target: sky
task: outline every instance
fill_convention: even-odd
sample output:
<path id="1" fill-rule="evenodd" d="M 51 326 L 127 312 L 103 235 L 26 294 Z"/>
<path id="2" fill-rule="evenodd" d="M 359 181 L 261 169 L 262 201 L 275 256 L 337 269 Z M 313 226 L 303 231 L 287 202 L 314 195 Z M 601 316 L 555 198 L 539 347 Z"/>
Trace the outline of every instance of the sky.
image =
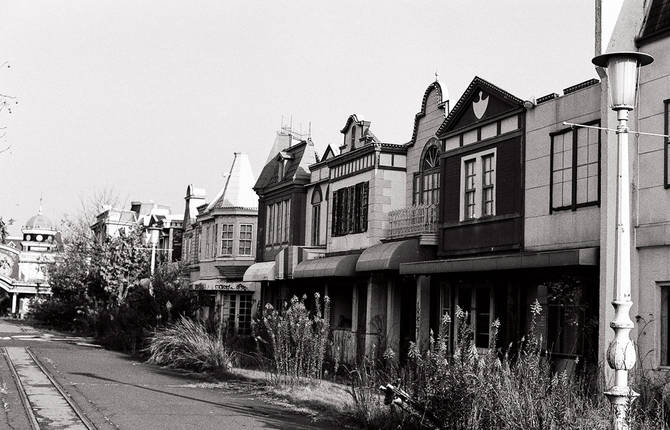
<path id="1" fill-rule="evenodd" d="M 10 230 L 14 235 L 38 209 L 42 195 L 43 213 L 57 222 L 66 215 L 79 213 L 81 201 L 102 190 L 112 189 L 126 207 L 132 199 L 170 205 L 175 213 L 183 213 L 185 189 L 189 183 L 204 188 L 212 199 L 222 187 L 235 152 L 248 152 L 254 173 L 258 176 L 280 126 L 291 118 L 294 130 L 307 132 L 310 122 L 312 137 L 319 151 L 342 144 L 341 130 L 349 114 L 363 115 L 376 135 L 384 142 L 405 143 L 411 138 L 413 122 L 426 87 L 438 76 L 453 105 L 474 77 L 479 76 L 523 99 L 545 95 L 597 76 L 590 62 L 594 52 L 594 1 L 581 0 L 297 1 L 105 1 L 0 1 L 0 64 L 9 63 L 0 69 L 0 93 L 17 97 L 12 113 L 0 111 L 0 152 L 0 177 L 0 216 L 17 220 Z"/>

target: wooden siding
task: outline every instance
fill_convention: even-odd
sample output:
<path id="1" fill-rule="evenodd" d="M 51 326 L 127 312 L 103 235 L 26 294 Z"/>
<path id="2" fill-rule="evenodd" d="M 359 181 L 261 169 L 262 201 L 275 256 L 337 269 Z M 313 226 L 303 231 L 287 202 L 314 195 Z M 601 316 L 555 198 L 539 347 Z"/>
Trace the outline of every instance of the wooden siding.
<path id="1" fill-rule="evenodd" d="M 517 249 L 521 248 L 523 229 L 522 210 L 523 206 L 522 181 L 522 136 L 517 133 L 514 137 L 483 145 L 472 145 L 472 149 L 453 151 L 444 155 L 441 164 L 440 234 L 439 255 L 443 256 Z M 464 156 L 495 148 L 496 150 L 496 216 L 460 222 L 461 200 L 461 161 Z M 477 198 L 481 198 L 479 192 Z"/>

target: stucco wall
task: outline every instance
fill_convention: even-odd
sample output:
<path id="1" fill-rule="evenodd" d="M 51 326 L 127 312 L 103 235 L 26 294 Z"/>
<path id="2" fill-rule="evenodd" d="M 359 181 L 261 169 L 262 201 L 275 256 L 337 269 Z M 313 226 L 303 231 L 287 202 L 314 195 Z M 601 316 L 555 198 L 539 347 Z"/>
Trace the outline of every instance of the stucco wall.
<path id="1" fill-rule="evenodd" d="M 403 207 L 405 203 L 405 172 L 400 170 L 387 170 L 377 169 L 367 171 L 360 174 L 332 182 L 330 186 L 330 194 L 339 189 L 354 185 L 358 183 L 368 181 L 369 185 L 368 212 L 368 227 L 366 232 L 334 237 L 328 232 L 327 252 L 338 252 L 364 249 L 378 243 L 384 237 L 388 222 L 388 211 Z M 328 207 L 328 220 L 331 220 L 332 207 Z"/>
<path id="2" fill-rule="evenodd" d="M 639 315 L 645 319 L 636 324 L 636 328 L 631 334 L 632 339 L 638 339 L 641 356 L 648 355 L 643 367 L 650 368 L 660 365 L 661 347 L 661 285 L 667 285 L 670 280 L 670 189 L 664 187 L 664 138 L 654 136 L 630 135 L 631 148 L 634 152 L 631 156 L 632 203 L 631 205 L 635 247 L 632 253 L 632 298 L 634 305 L 630 312 L 631 316 Z M 655 60 L 651 65 L 641 68 L 639 88 L 639 105 L 634 112 L 638 118 L 633 117 L 629 124 L 630 130 L 664 134 L 664 100 L 670 99 L 670 59 L 667 53 L 670 49 L 670 37 L 644 45 L 640 50 L 652 55 Z"/>
<path id="3" fill-rule="evenodd" d="M 524 247 L 528 250 L 541 250 L 598 246 L 600 231 L 600 208 L 596 206 L 579 208 L 575 211 L 567 210 L 550 212 L 551 146 L 550 133 L 565 129 L 564 121 L 578 123 L 589 122 L 600 118 L 600 84 L 589 87 L 543 103 L 526 113 L 525 198 Z M 602 135 L 601 140 L 603 146 L 606 141 Z"/>

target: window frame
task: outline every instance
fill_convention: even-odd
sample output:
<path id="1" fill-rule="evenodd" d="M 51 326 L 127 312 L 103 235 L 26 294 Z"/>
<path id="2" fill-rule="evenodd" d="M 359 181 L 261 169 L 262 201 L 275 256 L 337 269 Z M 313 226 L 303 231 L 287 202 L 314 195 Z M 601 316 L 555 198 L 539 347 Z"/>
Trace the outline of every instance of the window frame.
<path id="1" fill-rule="evenodd" d="M 666 99 L 664 102 L 664 133 L 666 136 L 664 139 L 664 188 L 666 189 L 670 188 L 670 168 L 668 164 L 668 158 L 670 155 L 670 140 L 667 136 L 670 130 L 670 117 L 669 119 L 670 111 L 670 99 Z"/>
<path id="2" fill-rule="evenodd" d="M 253 224 L 244 223 L 239 225 L 238 253 L 239 256 L 253 256 Z M 243 237 L 243 234 L 249 234 L 248 238 Z M 244 231 L 245 227 L 249 227 L 249 231 Z M 248 253 L 243 252 L 248 248 L 249 251 Z M 246 245 L 248 242 L 248 247 Z M 245 245 L 243 248 L 243 243 Z"/>
<path id="3" fill-rule="evenodd" d="M 460 160 L 460 189 L 459 218 L 461 222 L 466 222 L 496 217 L 497 213 L 497 147 L 491 147 L 462 156 Z M 492 207 L 492 214 L 484 215 L 483 207 L 483 175 L 477 173 L 483 173 L 483 159 L 490 156 L 492 157 L 492 168 L 491 175 L 492 185 L 486 186 L 493 189 L 492 194 L 493 198 Z M 467 175 L 466 167 L 471 162 L 473 162 L 473 175 Z M 474 177 L 472 190 L 468 187 L 467 180 L 470 176 Z M 468 207 L 473 207 L 473 216 L 469 216 L 467 212 Z M 472 204 L 468 205 L 468 193 L 472 194 Z M 482 194 L 478 199 L 477 192 Z"/>
<path id="4" fill-rule="evenodd" d="M 440 158 L 443 151 L 440 141 L 433 137 L 428 140 L 424 146 L 419 163 L 419 171 L 414 173 L 412 181 L 412 205 L 424 204 L 429 199 L 431 204 L 439 205 L 441 183 Z M 432 149 L 436 152 L 435 165 L 429 168 L 424 167 L 427 161 L 427 157 L 430 153 Z M 426 182 L 432 183 L 432 188 L 426 188 Z M 426 198 L 430 195 L 430 199 Z"/>
<path id="5" fill-rule="evenodd" d="M 664 368 L 670 368 L 670 287 L 670 281 L 665 281 L 663 282 L 656 282 L 657 287 L 660 289 L 660 296 L 659 323 L 660 327 L 659 340 L 659 354 L 658 358 L 659 367 Z"/>
<path id="6" fill-rule="evenodd" d="M 364 181 L 356 184 L 338 189 L 333 191 L 333 201 L 331 231 L 333 237 L 362 233 L 366 232 L 368 228 L 369 194 L 369 181 Z"/>
<path id="7" fill-rule="evenodd" d="M 234 248 L 234 224 L 221 223 L 221 243 L 220 250 L 222 256 L 232 256 Z M 230 247 L 228 248 L 225 244 L 230 243 Z M 230 252 L 225 251 L 229 249 Z"/>
<path id="8" fill-rule="evenodd" d="M 549 186 L 549 213 L 568 210 L 575 211 L 580 208 L 592 206 L 600 207 L 601 201 L 601 194 L 602 180 L 601 176 L 602 170 L 602 133 L 598 129 L 598 162 L 597 175 L 598 179 L 597 192 L 597 199 L 593 201 L 589 201 L 582 203 L 577 203 L 577 188 L 578 150 L 578 134 L 576 126 L 572 126 L 550 133 L 550 166 L 549 173 L 550 177 Z M 571 204 L 558 207 L 554 207 L 553 196 L 554 178 L 553 179 L 554 170 L 554 137 L 571 132 L 572 132 L 572 142 L 571 181 Z M 598 119 L 579 124 L 583 125 L 600 127 L 601 121 Z M 587 188 L 588 186 L 588 175 L 587 177 Z"/>
<path id="9" fill-rule="evenodd" d="M 317 185 L 312 192 L 311 202 L 312 206 L 311 219 L 311 246 L 317 246 L 321 245 L 320 241 L 321 209 L 321 204 L 323 201 L 323 197 L 319 186 Z"/>

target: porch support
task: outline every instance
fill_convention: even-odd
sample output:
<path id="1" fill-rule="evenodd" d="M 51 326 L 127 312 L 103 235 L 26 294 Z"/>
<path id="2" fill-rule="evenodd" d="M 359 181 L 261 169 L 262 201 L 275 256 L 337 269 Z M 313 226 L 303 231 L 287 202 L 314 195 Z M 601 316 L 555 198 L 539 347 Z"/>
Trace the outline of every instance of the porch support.
<path id="1" fill-rule="evenodd" d="M 396 356 L 399 354 L 400 340 L 400 323 L 401 305 L 400 288 L 396 279 L 388 279 L 387 284 L 387 296 L 386 319 L 386 348 L 390 348 L 394 352 Z"/>
<path id="2" fill-rule="evenodd" d="M 16 314 L 17 310 L 17 305 L 18 293 L 13 293 L 12 296 L 12 314 Z"/>
<path id="3" fill-rule="evenodd" d="M 369 277 L 367 292 L 366 315 L 365 328 L 366 326 L 365 345 L 365 353 L 369 356 L 378 356 L 384 353 L 383 349 L 385 345 L 382 345 L 386 331 L 386 314 L 387 303 L 386 284 L 382 282 L 381 275 L 373 274 Z"/>
<path id="4" fill-rule="evenodd" d="M 416 277 L 416 329 L 415 338 L 418 346 L 421 351 L 428 349 L 429 345 L 430 328 L 429 324 L 430 306 L 430 277 L 426 275 L 420 275 Z"/>

